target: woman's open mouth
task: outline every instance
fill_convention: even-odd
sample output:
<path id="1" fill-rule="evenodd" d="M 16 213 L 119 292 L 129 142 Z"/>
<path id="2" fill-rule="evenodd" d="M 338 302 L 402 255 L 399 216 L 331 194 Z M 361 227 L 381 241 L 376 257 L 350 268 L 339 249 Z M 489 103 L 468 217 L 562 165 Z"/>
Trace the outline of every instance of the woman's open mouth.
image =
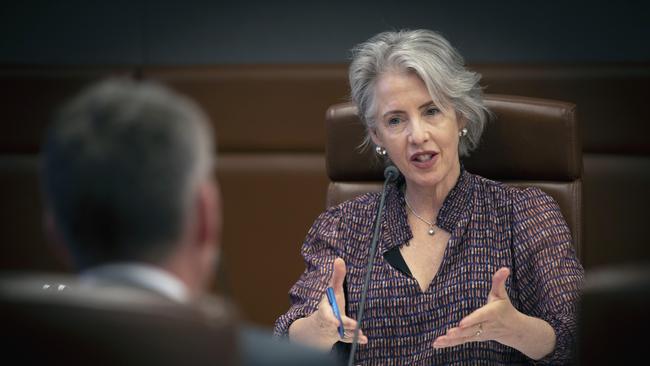
<path id="1" fill-rule="evenodd" d="M 431 167 L 437 159 L 438 153 L 433 151 L 425 151 L 419 152 L 411 155 L 410 160 L 416 167 L 424 169 Z"/>

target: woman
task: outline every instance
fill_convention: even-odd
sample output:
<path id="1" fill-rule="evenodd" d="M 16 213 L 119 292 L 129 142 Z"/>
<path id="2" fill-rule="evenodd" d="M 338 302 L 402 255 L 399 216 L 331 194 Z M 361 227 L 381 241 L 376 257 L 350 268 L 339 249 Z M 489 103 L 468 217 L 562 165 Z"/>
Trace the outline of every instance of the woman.
<path id="1" fill-rule="evenodd" d="M 570 350 L 575 332 L 575 308 L 584 272 L 572 248 L 570 232 L 556 202 L 538 189 L 515 189 L 464 171 L 459 159 L 477 146 L 488 112 L 483 103 L 478 75 L 465 69 L 462 57 L 438 33 L 420 30 L 381 33 L 356 48 L 349 73 L 352 97 L 367 128 L 368 138 L 379 154 L 399 169 L 404 179 L 388 191 L 377 256 L 368 293 L 356 364 L 522 364 L 532 362 L 559 364 L 570 362 Z M 276 333 L 289 336 L 293 340 L 329 349 L 337 342 L 351 342 L 357 313 L 379 194 L 370 193 L 329 209 L 318 218 L 309 232 L 301 250 L 308 267 L 290 292 L 292 306 L 276 323 Z M 328 286 L 334 287 L 346 334 L 340 339 L 337 330 L 338 322 L 324 295 Z"/>

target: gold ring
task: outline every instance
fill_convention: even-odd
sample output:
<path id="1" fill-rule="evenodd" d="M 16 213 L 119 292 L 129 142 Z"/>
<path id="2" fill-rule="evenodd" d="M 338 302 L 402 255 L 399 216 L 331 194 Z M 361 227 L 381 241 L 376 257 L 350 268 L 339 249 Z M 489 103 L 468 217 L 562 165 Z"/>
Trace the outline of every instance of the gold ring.
<path id="1" fill-rule="evenodd" d="M 482 323 L 480 323 L 479 322 L 478 329 L 475 334 L 475 337 L 477 337 L 481 335 L 483 331 L 482 327 Z"/>

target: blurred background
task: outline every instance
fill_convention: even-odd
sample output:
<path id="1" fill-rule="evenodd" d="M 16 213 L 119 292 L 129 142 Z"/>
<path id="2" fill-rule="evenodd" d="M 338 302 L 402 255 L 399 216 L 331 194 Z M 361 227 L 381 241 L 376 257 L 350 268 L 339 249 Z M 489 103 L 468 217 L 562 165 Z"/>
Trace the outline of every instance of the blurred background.
<path id="1" fill-rule="evenodd" d="M 352 46 L 381 31 L 405 28 L 427 28 L 442 32 L 470 63 L 501 62 L 594 62 L 647 61 L 650 57 L 649 5 L 643 1 L 494 1 L 466 0 L 461 2 L 445 1 L 332 0 L 328 1 L 266 1 L 254 0 L 234 1 L 160 0 L 64 1 L 27 0 L 23 1 L 5 1 L 0 19 L 0 62 L 51 64 L 179 64 L 346 63 Z"/>
<path id="2" fill-rule="evenodd" d="M 583 263 L 588 271 L 622 265 L 647 264 L 650 259 L 650 242 L 644 229 L 650 200 L 650 130 L 647 110 L 650 80 L 650 3 L 641 1 L 339 1 L 125 1 L 22 1 L 4 1 L 0 15 L 0 178 L 0 270 L 69 270 L 47 245 L 41 227 L 41 203 L 38 182 L 38 155 L 43 131 L 56 107 L 94 80 L 113 75 L 160 81 L 197 100 L 210 116 L 216 128 L 219 149 L 218 172 L 224 197 L 225 222 L 223 263 L 214 290 L 233 299 L 246 320 L 267 327 L 288 307 L 287 291 L 304 269 L 299 248 L 312 222 L 324 208 L 328 179 L 324 161 L 325 143 L 324 115 L 328 106 L 348 100 L 347 67 L 351 47 L 384 30 L 427 28 L 441 32 L 464 56 L 470 68 L 482 73 L 486 93 L 503 93 L 563 100 L 576 103 L 583 136 Z"/>

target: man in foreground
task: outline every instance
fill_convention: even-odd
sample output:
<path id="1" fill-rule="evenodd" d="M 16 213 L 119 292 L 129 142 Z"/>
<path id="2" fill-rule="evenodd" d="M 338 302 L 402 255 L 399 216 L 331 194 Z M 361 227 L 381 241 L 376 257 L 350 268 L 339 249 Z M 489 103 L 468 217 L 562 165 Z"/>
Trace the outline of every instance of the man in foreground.
<path id="1" fill-rule="evenodd" d="M 46 230 L 80 273 L 80 283 L 94 291 L 119 287 L 133 289 L 159 298 L 161 302 L 171 302 L 191 307 L 202 303 L 214 274 L 220 248 L 221 210 L 219 187 L 214 177 L 214 153 L 213 134 L 206 116 L 194 102 L 159 85 L 120 79 L 106 81 L 90 87 L 70 102 L 59 112 L 47 134 L 43 150 L 43 186 L 46 208 Z M 262 333 L 238 327 L 236 335 L 241 360 L 247 365 L 280 364 L 327 364 L 328 360 L 309 350 L 274 341 Z M 222 309 L 216 313 L 228 314 L 228 310 Z"/>

